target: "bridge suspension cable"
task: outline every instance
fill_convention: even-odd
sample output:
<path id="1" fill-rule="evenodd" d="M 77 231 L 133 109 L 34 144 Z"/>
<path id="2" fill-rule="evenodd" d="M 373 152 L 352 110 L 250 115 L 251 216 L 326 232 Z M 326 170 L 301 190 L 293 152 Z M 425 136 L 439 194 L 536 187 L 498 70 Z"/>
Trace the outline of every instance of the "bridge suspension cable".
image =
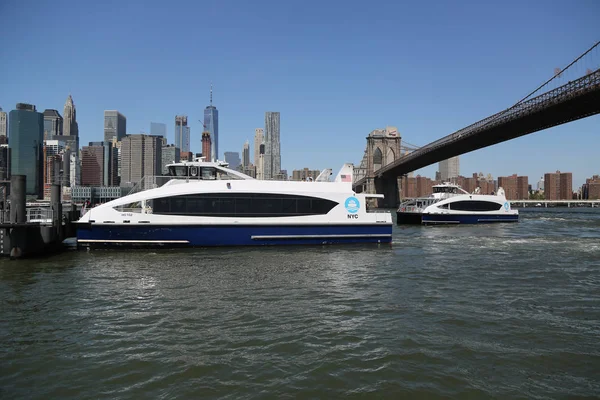
<path id="1" fill-rule="evenodd" d="M 564 68 L 557 71 L 553 76 L 538 87 L 526 96 L 517 102 L 513 107 L 516 106 L 525 101 L 551 82 L 556 79 L 562 76 L 568 69 L 594 50 L 600 45 L 600 41 L 598 41 L 586 51 L 574 60 Z"/>

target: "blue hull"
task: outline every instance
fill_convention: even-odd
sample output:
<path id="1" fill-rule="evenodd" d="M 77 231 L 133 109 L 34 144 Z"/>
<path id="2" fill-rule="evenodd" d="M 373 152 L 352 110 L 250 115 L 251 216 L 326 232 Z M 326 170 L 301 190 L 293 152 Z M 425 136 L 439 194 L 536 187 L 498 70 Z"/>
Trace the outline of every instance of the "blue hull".
<path id="1" fill-rule="evenodd" d="M 510 215 L 504 214 L 488 215 L 458 214 L 460 215 L 442 214 L 422 214 L 422 224 L 470 224 L 487 223 L 510 222 L 518 222 L 518 215 Z"/>
<path id="2" fill-rule="evenodd" d="M 94 247 L 204 247 L 227 246 L 284 245 L 312 245 L 354 243 L 391 243 L 392 224 L 356 225 L 313 225 L 309 226 L 249 225 L 208 225 L 186 226 L 142 225 L 88 225 L 81 225 L 77 231 L 78 245 Z"/>

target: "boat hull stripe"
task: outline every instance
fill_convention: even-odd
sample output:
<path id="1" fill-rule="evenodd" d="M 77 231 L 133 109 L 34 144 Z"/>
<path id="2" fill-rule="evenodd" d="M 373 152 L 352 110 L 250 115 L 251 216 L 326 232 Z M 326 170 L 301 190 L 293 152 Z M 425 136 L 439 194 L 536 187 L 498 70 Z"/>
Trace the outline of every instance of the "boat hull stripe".
<path id="1" fill-rule="evenodd" d="M 512 222 L 518 222 L 518 214 L 495 214 L 497 215 L 489 214 L 485 215 L 479 214 L 480 215 L 468 214 L 422 214 L 422 224 L 466 224 L 489 223 Z"/>
<path id="2" fill-rule="evenodd" d="M 341 238 L 351 238 L 384 237 L 390 237 L 391 233 L 389 234 L 349 234 L 345 235 L 341 234 L 337 235 L 331 234 L 333 235 L 256 235 L 250 237 L 254 240 L 258 240 L 281 239 L 318 239 Z"/>
<path id="3" fill-rule="evenodd" d="M 215 225 L 193 226 L 132 225 L 128 226 L 90 224 L 83 229 L 78 229 L 77 234 L 78 244 L 85 246 L 125 246 L 152 245 L 164 247 L 196 246 L 200 247 L 223 246 L 238 246 L 296 244 L 376 243 L 390 243 L 392 239 L 392 223 L 355 226 L 326 225 L 310 226 L 221 226 Z"/>

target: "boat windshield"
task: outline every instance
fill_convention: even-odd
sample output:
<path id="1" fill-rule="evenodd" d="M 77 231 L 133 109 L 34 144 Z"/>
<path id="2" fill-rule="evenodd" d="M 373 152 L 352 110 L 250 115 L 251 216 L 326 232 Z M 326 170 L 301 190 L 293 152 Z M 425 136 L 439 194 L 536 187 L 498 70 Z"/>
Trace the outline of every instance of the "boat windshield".
<path id="1" fill-rule="evenodd" d="M 226 169 L 222 169 L 210 166 L 211 167 L 202 167 L 194 165 L 173 165 L 168 167 L 168 176 L 178 178 L 182 178 L 206 180 L 226 180 L 245 179 L 241 176 L 238 176 L 228 172 Z"/>
<path id="2" fill-rule="evenodd" d="M 442 186 L 440 187 L 433 187 L 433 193 L 450 193 L 454 194 L 458 193 L 458 187 Z"/>

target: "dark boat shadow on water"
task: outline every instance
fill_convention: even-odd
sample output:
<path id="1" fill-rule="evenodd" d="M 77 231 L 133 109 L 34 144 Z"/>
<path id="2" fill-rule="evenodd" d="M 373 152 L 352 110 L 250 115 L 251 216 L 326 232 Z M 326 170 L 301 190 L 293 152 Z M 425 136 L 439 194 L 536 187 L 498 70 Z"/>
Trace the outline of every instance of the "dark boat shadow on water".
<path id="1" fill-rule="evenodd" d="M 173 247 L 169 248 L 161 247 L 149 247 L 127 248 L 114 247 L 108 248 L 78 248 L 76 253 L 88 253 L 100 256 L 111 254 L 117 254 L 121 255 L 125 254 L 138 255 L 154 254 L 178 256 L 187 256 L 202 255 L 215 257 L 237 255 L 241 256 L 248 255 L 268 255 L 284 253 L 289 255 L 316 254 L 325 254 L 338 252 L 353 253 L 357 253 L 377 251 L 384 251 L 392 249 L 392 243 L 388 243 L 374 244 L 365 243 L 363 244 L 336 244 L 314 245 L 293 245 L 259 246 L 187 247 Z"/>

